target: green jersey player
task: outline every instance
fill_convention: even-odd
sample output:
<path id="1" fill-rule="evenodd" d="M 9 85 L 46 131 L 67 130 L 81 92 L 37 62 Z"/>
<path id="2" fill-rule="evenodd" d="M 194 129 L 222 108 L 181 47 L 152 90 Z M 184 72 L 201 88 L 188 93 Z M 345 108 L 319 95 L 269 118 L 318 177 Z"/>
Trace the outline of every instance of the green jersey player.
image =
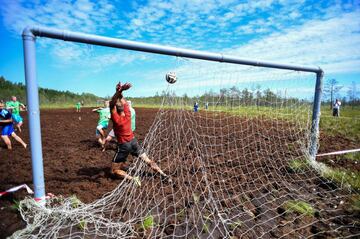
<path id="1" fill-rule="evenodd" d="M 96 135 L 100 144 L 100 145 L 104 146 L 105 142 L 105 131 L 108 127 L 110 116 L 109 100 L 104 102 L 104 107 L 102 108 L 93 109 L 92 111 L 97 113 L 99 114 L 99 118 L 98 123 L 96 129 Z"/>
<path id="2" fill-rule="evenodd" d="M 18 101 L 16 96 L 12 96 L 12 100 L 7 102 L 6 103 L 6 108 L 9 110 L 11 110 L 13 122 L 20 133 L 21 131 L 21 127 L 23 124 L 23 120 L 20 114 L 20 110 L 22 109 L 24 110 L 26 109 L 25 105 Z"/>

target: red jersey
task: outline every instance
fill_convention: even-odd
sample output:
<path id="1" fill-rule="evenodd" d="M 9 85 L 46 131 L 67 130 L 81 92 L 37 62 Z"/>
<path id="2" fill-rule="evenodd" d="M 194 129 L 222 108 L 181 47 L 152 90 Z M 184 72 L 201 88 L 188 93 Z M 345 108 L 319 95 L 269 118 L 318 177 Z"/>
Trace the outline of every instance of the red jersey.
<path id="1" fill-rule="evenodd" d="M 114 132 L 118 142 L 119 144 L 129 142 L 134 138 L 134 135 L 131 129 L 131 114 L 129 106 L 126 102 L 123 107 L 124 107 L 124 112 L 125 116 L 123 116 L 115 110 L 115 114 L 112 110 L 111 113 L 111 120 L 112 118 Z"/>

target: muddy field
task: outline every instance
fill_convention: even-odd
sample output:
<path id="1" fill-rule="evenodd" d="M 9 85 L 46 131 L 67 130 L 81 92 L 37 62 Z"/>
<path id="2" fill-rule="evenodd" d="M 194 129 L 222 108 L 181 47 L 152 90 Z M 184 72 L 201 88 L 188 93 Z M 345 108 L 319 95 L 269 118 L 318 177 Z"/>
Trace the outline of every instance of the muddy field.
<path id="1" fill-rule="evenodd" d="M 171 174 L 175 184 L 162 183 L 153 173 L 146 169 L 143 173 L 143 185 L 150 186 L 138 188 L 132 201 L 141 205 L 134 208 L 124 202 L 119 206 L 128 208 L 128 214 L 146 207 L 154 208 L 153 202 L 164 200 L 157 208 L 161 213 L 155 218 L 157 226 L 146 237 L 170 237 L 174 235 L 181 237 L 186 231 L 189 238 L 196 236 L 207 238 L 211 230 L 214 238 L 226 237 L 221 220 L 212 211 L 215 204 L 218 215 L 224 214 L 231 223 L 226 226 L 231 235 L 246 238 L 311 237 L 328 238 L 359 235 L 358 215 L 349 206 L 351 193 L 321 178 L 310 168 L 305 172 L 293 172 L 288 166 L 287 158 L 301 159 L 298 140 L 302 135 L 298 132 L 291 134 L 284 129 L 290 127 L 284 123 L 260 119 L 251 123 L 246 120 L 229 118 L 226 124 L 219 125 L 219 120 L 210 119 L 206 115 L 194 117 L 183 115 L 184 120 L 170 114 L 167 119 L 153 126 L 154 141 L 145 142 L 145 146 L 154 149 L 161 146 L 162 151 L 154 150 L 148 152 L 151 157 L 163 159 L 158 163 L 166 173 Z M 105 152 L 101 151 L 95 139 L 95 129 L 98 115 L 85 108 L 81 113 L 76 113 L 71 110 L 45 110 L 41 112 L 44 166 L 46 192 L 66 196 L 76 195 L 82 202 L 90 203 L 117 187 L 122 180 L 113 178 L 109 173 L 111 160 L 116 146 L 112 143 Z M 2 141 L 0 147 L 0 191 L 25 183 L 32 187 L 30 149 L 24 149 L 15 142 L 13 151 L 6 150 Z M 0 237 L 3 238 L 25 226 L 16 210 L 11 207 L 16 200 L 21 200 L 25 195 L 24 191 L 0 198 Z M 154 120 L 157 110 L 149 109 L 137 109 L 137 128 L 134 135 L 142 142 Z M 340 149 L 358 147 L 360 142 L 351 142 L 345 138 L 335 139 L 322 134 L 320 152 L 329 152 Z M 295 213 L 288 213 L 283 206 L 286 200 L 301 200 L 314 204 L 317 212 L 312 216 L 305 216 Z M 342 160 L 337 166 L 359 170 L 359 166 Z M 185 123 L 167 127 L 169 131 L 161 130 L 168 121 L 173 122 Z M 19 134 L 25 141 L 29 142 L 26 123 L 23 132 Z M 171 139 L 180 136 L 185 140 L 171 145 Z M 195 134 L 197 126 L 201 128 L 200 134 Z M 200 211 L 207 219 L 195 214 Z M 231 218 L 242 221 L 241 226 Z M 209 176 L 204 179 L 204 168 Z M 209 190 L 214 194 L 209 201 Z M 131 216 L 123 215 L 123 219 L 127 220 Z M 235 124 L 239 127 L 234 130 L 231 126 Z M 229 154 L 223 154 L 224 147 Z M 164 219 L 160 215 L 170 215 Z M 221 131 L 213 130 L 220 127 Z M 148 200 L 149 195 L 154 195 Z"/>

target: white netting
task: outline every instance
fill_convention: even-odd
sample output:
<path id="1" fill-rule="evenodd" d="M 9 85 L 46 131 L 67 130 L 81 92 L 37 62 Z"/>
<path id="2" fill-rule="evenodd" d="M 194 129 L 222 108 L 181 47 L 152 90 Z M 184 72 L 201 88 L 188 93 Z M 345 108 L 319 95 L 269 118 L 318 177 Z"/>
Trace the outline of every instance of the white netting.
<path id="1" fill-rule="evenodd" d="M 53 198 L 48 200 L 46 208 L 39 206 L 31 199 L 25 199 L 20 205 L 22 217 L 28 222 L 27 228 L 14 234 L 15 238 L 226 238 L 234 237 L 251 238 L 285 238 L 322 236 L 351 237 L 360 233 L 359 226 L 348 218 L 343 203 L 348 201 L 351 191 L 344 185 L 336 185 L 321 176 L 320 167 L 316 170 L 310 164 L 308 154 L 313 90 L 315 75 L 289 71 L 272 71 L 255 67 L 244 67 L 220 63 L 210 63 L 202 64 L 195 61 L 184 61 L 176 68 L 177 82 L 169 86 L 163 94 L 162 105 L 143 144 L 145 151 L 172 179 L 173 184 L 163 180 L 140 160 L 135 160 L 129 169 L 128 174 L 141 177 L 141 187 L 130 181 L 123 180 L 116 189 L 93 203 L 83 204 L 75 198 Z M 195 101 L 199 104 L 198 112 L 194 112 Z"/>

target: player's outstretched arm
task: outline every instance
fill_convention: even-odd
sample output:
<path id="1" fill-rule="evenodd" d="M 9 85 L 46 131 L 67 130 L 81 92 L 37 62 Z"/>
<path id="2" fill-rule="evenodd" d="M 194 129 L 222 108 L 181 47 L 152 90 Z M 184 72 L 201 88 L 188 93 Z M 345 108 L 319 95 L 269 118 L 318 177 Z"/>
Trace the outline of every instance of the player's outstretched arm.
<path id="1" fill-rule="evenodd" d="M 119 82 L 116 86 L 116 92 L 113 96 L 110 102 L 110 107 L 111 111 L 113 109 L 115 105 L 117 100 L 120 99 L 124 98 L 123 97 L 122 93 L 124 90 L 128 90 L 132 85 L 130 83 L 126 83 L 123 85 Z"/>

